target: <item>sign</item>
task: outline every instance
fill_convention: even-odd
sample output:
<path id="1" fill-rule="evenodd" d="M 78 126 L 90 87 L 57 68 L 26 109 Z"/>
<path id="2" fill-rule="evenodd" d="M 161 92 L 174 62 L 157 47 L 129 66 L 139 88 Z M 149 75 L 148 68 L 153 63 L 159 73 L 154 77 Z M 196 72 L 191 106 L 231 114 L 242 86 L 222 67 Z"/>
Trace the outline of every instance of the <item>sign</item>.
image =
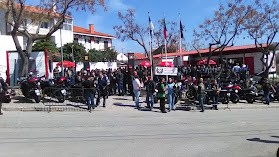
<path id="1" fill-rule="evenodd" d="M 189 56 L 183 56 L 183 61 L 188 61 L 189 60 Z"/>
<path id="2" fill-rule="evenodd" d="M 178 68 L 172 67 L 156 67 L 155 70 L 155 75 L 166 75 L 173 76 L 177 76 L 178 70 Z"/>
<path id="3" fill-rule="evenodd" d="M 128 67 L 133 67 L 131 68 L 133 72 L 134 70 L 134 53 L 128 53 Z"/>
<path id="4" fill-rule="evenodd" d="M 84 62 L 88 62 L 89 60 L 89 55 L 84 55 Z"/>

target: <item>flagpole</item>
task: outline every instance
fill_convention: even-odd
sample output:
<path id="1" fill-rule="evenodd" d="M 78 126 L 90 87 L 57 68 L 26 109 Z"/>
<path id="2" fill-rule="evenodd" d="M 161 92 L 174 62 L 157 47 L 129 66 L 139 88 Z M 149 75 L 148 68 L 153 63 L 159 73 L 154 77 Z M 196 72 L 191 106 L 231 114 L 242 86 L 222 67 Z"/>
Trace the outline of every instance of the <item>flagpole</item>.
<path id="1" fill-rule="evenodd" d="M 166 41 L 166 36 L 165 36 L 165 57 L 166 59 L 165 62 L 166 62 L 166 65 L 165 65 L 167 67 L 167 41 Z M 165 22 L 165 13 L 164 13 L 164 24 L 165 26 L 164 27 L 166 27 L 166 22 Z M 166 75 L 166 81 L 168 81 L 168 75 Z M 166 31 L 166 28 L 165 28 L 165 31 Z M 164 32 L 165 33 L 165 32 Z"/>
<path id="2" fill-rule="evenodd" d="M 182 30 L 180 26 L 180 60 L 181 60 L 180 64 L 184 63 L 183 62 L 182 55 L 182 38 L 181 34 L 183 30 Z M 181 26 L 181 22 L 180 13 L 179 15 L 179 20 Z"/>
<path id="3" fill-rule="evenodd" d="M 152 50 L 152 42 L 151 35 L 149 32 L 150 43 L 149 41 L 150 47 L 150 55 L 151 69 L 151 80 L 153 80 L 153 63 Z"/>
<path id="4" fill-rule="evenodd" d="M 151 29 L 153 28 L 151 28 L 153 24 L 151 26 L 151 21 L 149 12 L 148 11 L 148 16 L 150 21 L 149 22 L 150 32 L 149 30 L 149 35 L 150 43 L 149 41 L 150 47 L 150 55 L 149 53 L 150 58 L 151 68 L 151 79 L 152 81 L 154 76 L 153 71 L 153 65 L 154 67 L 153 62 L 152 47 L 152 34 L 151 34 L 153 30 Z"/>

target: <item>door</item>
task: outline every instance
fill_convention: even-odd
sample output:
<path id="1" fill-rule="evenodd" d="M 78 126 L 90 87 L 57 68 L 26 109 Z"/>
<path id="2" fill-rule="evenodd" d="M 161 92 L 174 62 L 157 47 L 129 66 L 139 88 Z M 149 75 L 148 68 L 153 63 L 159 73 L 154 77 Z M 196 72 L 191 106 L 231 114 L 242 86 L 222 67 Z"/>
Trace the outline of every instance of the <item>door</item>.
<path id="1" fill-rule="evenodd" d="M 244 64 L 246 64 L 249 68 L 249 73 L 250 75 L 254 75 L 254 57 L 244 57 Z"/>

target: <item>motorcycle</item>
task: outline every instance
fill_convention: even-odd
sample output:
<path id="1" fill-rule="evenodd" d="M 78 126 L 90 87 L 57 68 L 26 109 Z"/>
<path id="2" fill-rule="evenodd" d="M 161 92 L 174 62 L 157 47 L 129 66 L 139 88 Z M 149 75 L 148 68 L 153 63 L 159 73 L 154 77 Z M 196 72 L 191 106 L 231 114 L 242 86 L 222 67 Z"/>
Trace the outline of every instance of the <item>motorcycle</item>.
<path id="1" fill-rule="evenodd" d="M 231 97 L 233 97 L 232 101 L 233 100 L 235 100 L 231 102 L 236 103 L 240 100 L 238 99 L 244 100 L 245 100 L 249 103 L 253 103 L 255 101 L 256 97 L 258 94 L 255 87 L 253 86 L 246 89 L 242 89 L 240 86 L 231 84 L 229 85 L 225 88 L 231 92 Z M 237 98 L 238 100 L 237 102 Z M 237 97 L 238 95 L 238 98 Z"/>
<path id="2" fill-rule="evenodd" d="M 59 103 L 63 103 L 65 101 L 67 93 L 66 88 L 64 83 L 65 77 L 61 77 L 60 79 L 59 77 L 57 81 L 49 80 L 44 79 L 46 78 L 41 78 L 41 87 L 43 91 L 43 94 L 53 98 L 55 98 L 57 99 Z"/>
<path id="3" fill-rule="evenodd" d="M 30 99 L 34 99 L 36 103 L 39 103 L 41 98 L 41 92 L 40 83 L 40 79 L 36 77 L 34 78 L 22 78 L 20 82 L 19 81 L 20 88 L 22 92 L 25 97 Z"/>

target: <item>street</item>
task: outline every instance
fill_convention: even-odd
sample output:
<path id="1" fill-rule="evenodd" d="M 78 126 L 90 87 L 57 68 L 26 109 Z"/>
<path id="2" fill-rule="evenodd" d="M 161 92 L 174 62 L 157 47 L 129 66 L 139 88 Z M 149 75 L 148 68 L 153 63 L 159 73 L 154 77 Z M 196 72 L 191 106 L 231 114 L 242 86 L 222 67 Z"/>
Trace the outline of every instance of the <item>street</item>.
<path id="1" fill-rule="evenodd" d="M 87 112 L 13 112 L 9 111 L 0 116 L 0 147 L 1 157 L 51 157 L 104 156 L 117 156 L 121 157 L 148 156 L 152 157 L 161 156 L 217 157 L 271 157 L 275 156 L 279 145 L 278 109 L 265 109 L 221 110 L 217 111 L 207 110 L 204 114 L 197 111 L 177 111 L 163 114 L 156 110 L 152 112 L 147 111 L 127 110 L 117 110 L 111 111 L 113 108 L 108 107 L 107 109 L 97 110 L 91 113 Z"/>

